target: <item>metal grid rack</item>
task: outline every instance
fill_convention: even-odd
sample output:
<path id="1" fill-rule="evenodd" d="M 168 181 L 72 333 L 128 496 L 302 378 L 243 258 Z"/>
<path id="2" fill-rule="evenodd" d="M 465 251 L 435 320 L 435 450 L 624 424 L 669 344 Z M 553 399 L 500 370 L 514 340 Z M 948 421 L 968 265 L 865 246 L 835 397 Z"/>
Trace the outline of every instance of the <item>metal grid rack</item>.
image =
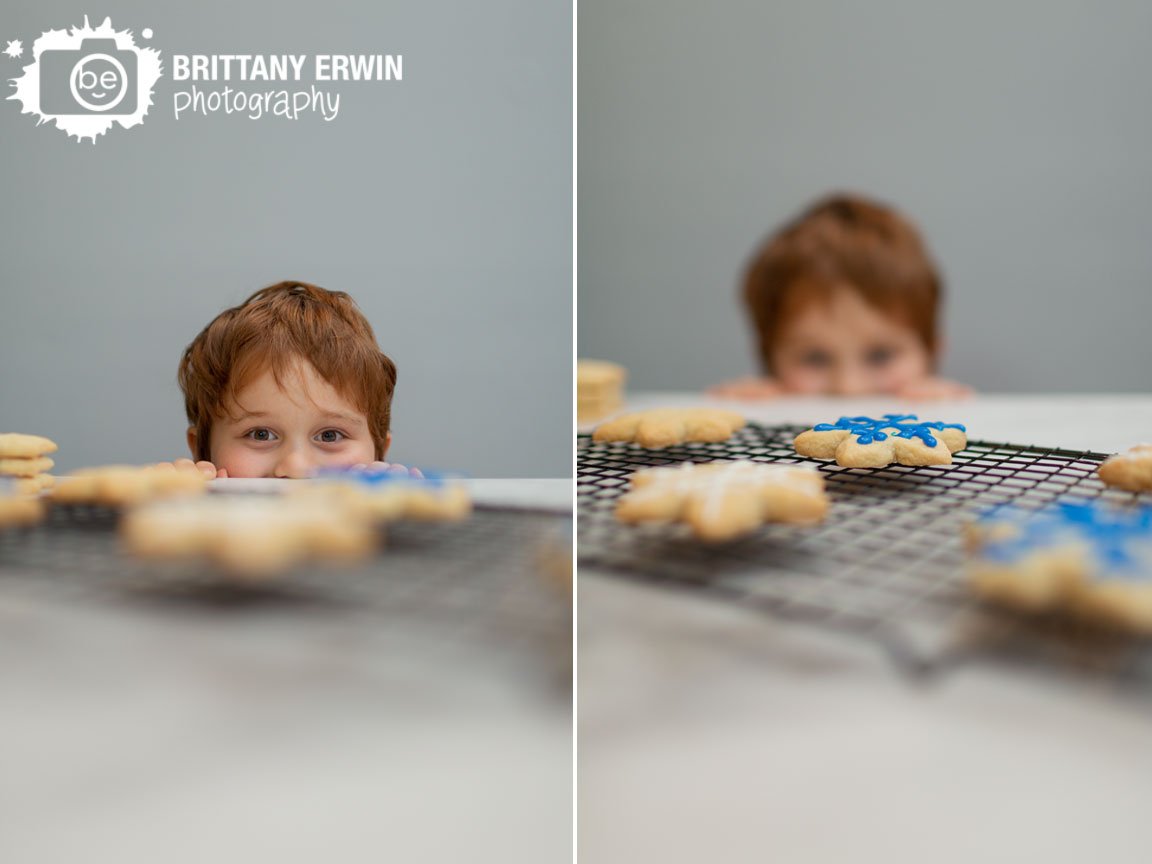
<path id="1" fill-rule="evenodd" d="M 1125 504 L 1138 496 L 1106 488 L 1095 475 L 1106 454 L 973 440 L 945 466 L 851 469 L 796 454 L 791 441 L 806 427 L 748 425 L 727 441 L 719 444 L 689 444 L 653 451 L 622 443 L 595 443 L 586 434 L 577 438 L 578 555 L 581 567 L 694 590 L 777 614 L 877 638 L 910 672 L 931 673 L 975 655 L 993 653 L 1012 660 L 1043 658 L 1152 678 L 1152 655 L 1143 641 L 1104 634 L 1055 618 L 1037 620 L 985 608 L 974 599 L 964 583 L 962 525 L 977 513 L 1002 503 L 1037 509 L 1058 500 L 1073 502 L 1104 498 Z M 702 544 L 691 537 L 683 526 L 620 524 L 612 513 L 633 471 L 657 465 L 737 459 L 769 463 L 814 463 L 823 472 L 832 506 L 824 523 L 816 527 L 769 525 L 752 535 L 723 545 Z"/>
<path id="2" fill-rule="evenodd" d="M 160 563 L 137 560 L 122 552 L 117 534 L 117 514 L 107 508 L 71 506 L 51 508 L 45 522 L 33 528 L 0 531 L 0 585 L 43 601 L 151 615 L 164 614 L 238 618 L 251 624 L 250 633 L 262 626 L 292 628 L 300 640 L 330 641 L 334 634 L 355 638 L 357 633 L 391 653 L 489 656 L 506 666 L 532 667 L 560 688 L 571 669 L 571 605 L 566 589 L 547 574 L 546 555 L 571 552 L 568 518 L 536 511 L 480 509 L 463 523 L 401 523 L 388 527 L 381 551 L 371 559 L 349 566 L 305 565 L 266 581 L 240 583 L 202 562 Z"/>

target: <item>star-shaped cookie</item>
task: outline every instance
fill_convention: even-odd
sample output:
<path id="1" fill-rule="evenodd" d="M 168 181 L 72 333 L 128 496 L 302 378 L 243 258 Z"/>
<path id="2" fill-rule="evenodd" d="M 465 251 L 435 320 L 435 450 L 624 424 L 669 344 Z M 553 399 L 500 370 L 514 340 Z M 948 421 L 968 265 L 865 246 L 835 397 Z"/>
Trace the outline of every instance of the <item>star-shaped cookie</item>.
<path id="1" fill-rule="evenodd" d="M 745 425 L 746 420 L 742 415 L 726 410 L 706 408 L 668 408 L 645 410 L 620 416 L 598 426 L 593 433 L 593 440 L 599 442 L 633 442 L 649 449 L 658 449 L 689 442 L 722 442 L 731 437 L 733 433 Z"/>
<path id="2" fill-rule="evenodd" d="M 843 467 L 878 468 L 894 463 L 909 466 L 944 465 L 952 463 L 952 454 L 967 447 L 965 428 L 962 424 L 918 420 L 916 415 L 885 414 L 881 419 L 866 417 L 842 417 L 834 424 L 819 424 L 797 436 L 793 444 L 797 453 L 812 458 L 833 459 Z"/>
<path id="3" fill-rule="evenodd" d="M 689 525 L 698 538 L 708 541 L 726 541 L 751 532 L 768 522 L 813 523 L 823 519 L 828 506 L 822 475 L 809 465 L 773 465 L 741 460 L 700 464 L 684 463 L 678 466 L 646 469 L 631 476 L 631 490 L 618 500 L 616 518 L 624 523 L 681 521 Z"/>

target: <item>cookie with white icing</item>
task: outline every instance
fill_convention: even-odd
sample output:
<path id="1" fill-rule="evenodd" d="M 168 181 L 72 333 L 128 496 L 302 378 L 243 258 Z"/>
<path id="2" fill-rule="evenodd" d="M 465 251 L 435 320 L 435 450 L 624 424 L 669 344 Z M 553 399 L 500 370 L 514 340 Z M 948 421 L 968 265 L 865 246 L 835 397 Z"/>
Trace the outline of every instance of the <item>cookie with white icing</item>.
<path id="1" fill-rule="evenodd" d="M 1138 444 L 1124 453 L 1112 456 L 1103 463 L 1098 470 L 1098 475 L 1104 484 L 1117 488 L 1135 492 L 1152 492 L 1152 444 Z"/>
<path id="2" fill-rule="evenodd" d="M 822 521 L 828 506 L 823 477 L 812 466 L 767 464 L 741 460 L 700 464 L 686 463 L 673 467 L 660 467 L 642 470 L 631 477 L 631 489 L 617 503 L 616 518 L 624 523 L 655 522 L 685 522 L 700 540 L 719 542 L 733 539 L 751 532 L 768 522 L 807 524 Z"/>
<path id="3" fill-rule="evenodd" d="M 1060 504 L 1039 512 L 1004 507 L 986 515 L 968 529 L 970 552 L 968 575 L 973 589 L 986 599 L 1025 612 L 1062 612 L 1128 631 L 1152 634 L 1152 507 L 1129 509 L 1109 508 L 1096 502 L 1088 504 Z"/>
<path id="4" fill-rule="evenodd" d="M 597 442 L 632 442 L 649 449 L 659 449 L 690 442 L 713 443 L 726 441 L 747 422 L 745 417 L 735 412 L 708 408 L 668 408 L 647 410 L 626 414 L 602 424 L 594 430 L 593 440 Z"/>
<path id="5" fill-rule="evenodd" d="M 879 468 L 895 463 L 908 466 L 945 465 L 952 463 L 952 454 L 967 447 L 966 429 L 962 424 L 936 421 L 919 421 L 916 415 L 885 414 L 881 419 L 866 417 L 842 417 L 834 424 L 819 424 L 797 436 L 794 442 L 795 451 L 802 456 L 823 459 L 834 459 L 842 467 Z"/>

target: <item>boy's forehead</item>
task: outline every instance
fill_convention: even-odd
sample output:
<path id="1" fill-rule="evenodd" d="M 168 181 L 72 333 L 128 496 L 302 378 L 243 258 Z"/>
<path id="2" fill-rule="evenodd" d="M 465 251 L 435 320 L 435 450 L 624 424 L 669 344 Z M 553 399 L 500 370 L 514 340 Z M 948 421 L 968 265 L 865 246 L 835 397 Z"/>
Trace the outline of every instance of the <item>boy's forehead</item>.
<path id="1" fill-rule="evenodd" d="M 893 310 L 882 310 L 868 303 L 863 298 L 847 290 L 828 297 L 812 297 L 807 303 L 793 308 L 792 313 L 782 322 L 779 336 L 780 342 L 807 341 L 833 338 L 870 339 L 909 334 L 914 335 L 912 325 Z"/>
<path id="2" fill-rule="evenodd" d="M 278 374 L 269 365 L 255 373 L 232 393 L 230 413 L 251 416 L 267 415 L 281 411 L 304 411 L 352 420 L 363 419 L 363 415 L 329 383 L 305 360 L 296 360 Z"/>

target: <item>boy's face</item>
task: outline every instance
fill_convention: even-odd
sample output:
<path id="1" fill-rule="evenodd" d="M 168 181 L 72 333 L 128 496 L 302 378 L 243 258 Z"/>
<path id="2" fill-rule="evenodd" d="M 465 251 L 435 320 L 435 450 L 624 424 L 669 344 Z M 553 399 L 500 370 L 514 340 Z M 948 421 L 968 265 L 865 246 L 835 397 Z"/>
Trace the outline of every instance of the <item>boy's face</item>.
<path id="1" fill-rule="evenodd" d="M 305 361 L 301 360 L 283 376 L 285 390 L 278 385 L 270 368 L 266 370 L 239 391 L 229 416 L 217 419 L 212 426 L 210 441 L 211 460 L 217 468 L 226 470 L 229 477 L 248 478 L 305 478 L 324 467 L 346 467 L 374 462 L 375 449 L 366 417 L 350 404 Z"/>
<path id="2" fill-rule="evenodd" d="M 833 292 L 826 302 L 813 301 L 803 304 L 782 326 L 773 351 L 773 371 L 783 388 L 794 393 L 853 396 L 897 392 L 901 387 L 930 375 L 933 359 L 912 327 L 870 306 L 854 289 L 842 288 Z"/>

